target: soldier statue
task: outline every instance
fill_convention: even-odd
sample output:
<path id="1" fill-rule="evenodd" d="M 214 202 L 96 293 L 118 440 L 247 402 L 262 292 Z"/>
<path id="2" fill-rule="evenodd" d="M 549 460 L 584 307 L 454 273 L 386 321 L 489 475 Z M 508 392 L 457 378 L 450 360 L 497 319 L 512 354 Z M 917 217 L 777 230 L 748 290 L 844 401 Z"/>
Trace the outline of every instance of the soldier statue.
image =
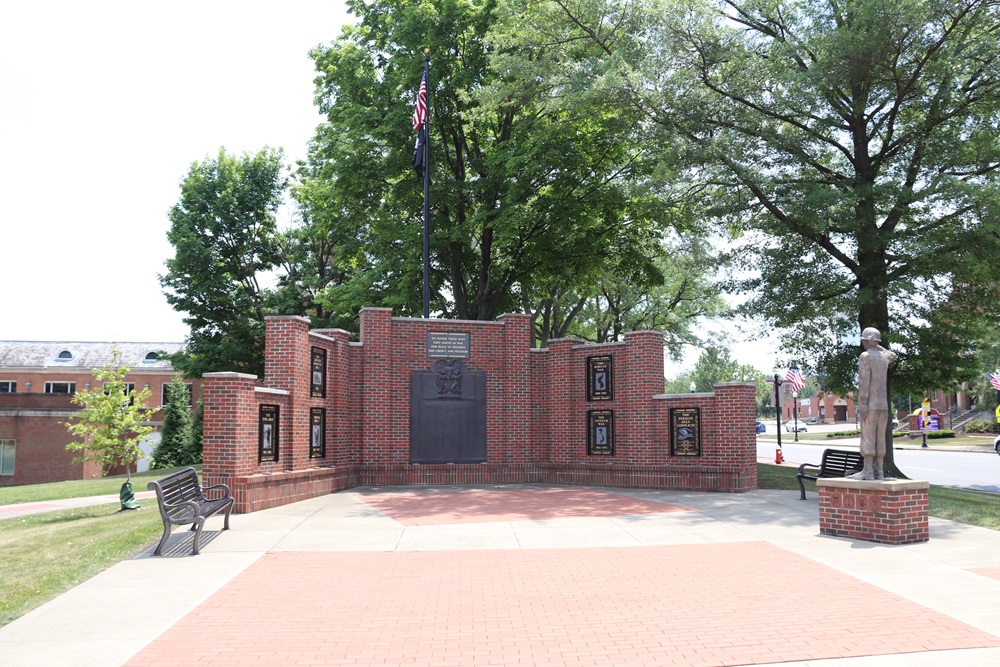
<path id="1" fill-rule="evenodd" d="M 884 458 L 886 450 L 886 434 L 890 407 L 887 394 L 887 377 L 889 364 L 896 360 L 897 355 L 880 345 L 881 339 L 880 332 L 875 328 L 869 327 L 864 329 L 861 335 L 861 342 L 864 349 L 859 358 L 859 389 L 857 407 L 859 415 L 861 431 L 860 452 L 864 459 L 863 471 L 850 476 L 855 479 L 872 480 L 884 480 Z"/>

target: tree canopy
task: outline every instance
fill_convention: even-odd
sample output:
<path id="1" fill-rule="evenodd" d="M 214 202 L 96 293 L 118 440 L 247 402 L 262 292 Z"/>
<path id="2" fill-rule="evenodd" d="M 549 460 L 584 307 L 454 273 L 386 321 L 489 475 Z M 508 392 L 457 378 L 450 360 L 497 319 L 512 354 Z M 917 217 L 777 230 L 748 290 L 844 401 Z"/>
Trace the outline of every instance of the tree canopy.
<path id="1" fill-rule="evenodd" d="M 274 214 L 281 202 L 285 183 L 282 151 L 265 148 L 254 154 L 232 155 L 221 149 L 216 157 L 193 163 L 181 186 L 180 200 L 170 209 L 168 239 L 175 249 L 175 256 L 166 262 L 167 272 L 159 277 L 168 302 L 177 310 L 185 313 L 184 322 L 191 328 L 184 351 L 171 357 L 174 366 L 190 378 L 211 371 L 233 371 L 263 375 L 264 304 L 268 293 L 261 285 L 261 277 L 279 262 L 279 244 Z"/>
<path id="2" fill-rule="evenodd" d="M 578 50 L 564 48 L 566 66 L 604 72 L 594 84 L 618 89 L 621 100 L 661 130 L 658 145 L 674 147 L 685 168 L 675 187 L 697 194 L 710 216 L 734 241 L 732 287 L 750 294 L 741 312 L 787 330 L 786 351 L 821 373 L 828 388 L 843 391 L 853 387 L 860 329 L 873 325 L 901 356 L 894 377 L 900 389 L 936 386 L 968 379 L 982 368 L 977 345 L 998 315 L 996 255 L 1000 249 L 997 189 L 1000 152 L 996 131 L 1000 98 L 998 3 L 992 0 L 948 2 L 717 0 L 640 0 L 624 3 L 558 0 L 545 4 L 552 8 L 548 34 L 563 30 L 562 45 L 586 40 L 600 47 L 597 59 L 581 60 Z M 624 41 L 620 27 L 632 21 L 643 26 Z"/>

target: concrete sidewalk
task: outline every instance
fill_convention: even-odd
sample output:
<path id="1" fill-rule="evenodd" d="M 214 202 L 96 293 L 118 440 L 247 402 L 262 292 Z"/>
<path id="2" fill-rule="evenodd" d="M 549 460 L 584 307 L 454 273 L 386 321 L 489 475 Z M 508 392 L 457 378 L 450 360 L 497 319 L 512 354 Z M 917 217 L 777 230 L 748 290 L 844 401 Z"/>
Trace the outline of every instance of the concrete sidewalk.
<path id="1" fill-rule="evenodd" d="M 183 665 L 715 665 L 782 664 L 832 667 L 1000 665 L 1000 533 L 932 518 L 930 543 L 896 547 L 819 536 L 817 497 L 799 502 L 797 491 L 757 491 L 740 495 L 526 485 L 462 487 L 359 488 L 253 514 L 232 516 L 230 531 L 221 532 L 222 518 L 208 519 L 200 557 L 190 557 L 190 532 L 176 531 L 164 557 L 153 557 L 151 546 L 0 630 L 0 665 L 89 667 Z"/>

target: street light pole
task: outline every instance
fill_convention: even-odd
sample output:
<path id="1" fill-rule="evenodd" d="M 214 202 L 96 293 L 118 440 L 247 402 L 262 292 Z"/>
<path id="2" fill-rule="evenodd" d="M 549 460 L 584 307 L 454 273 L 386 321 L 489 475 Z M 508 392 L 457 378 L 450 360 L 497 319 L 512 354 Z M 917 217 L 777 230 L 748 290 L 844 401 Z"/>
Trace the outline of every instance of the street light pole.
<path id="1" fill-rule="evenodd" d="M 794 438 L 794 442 L 798 442 L 798 423 L 797 416 L 798 392 L 792 392 L 793 402 L 793 422 Z"/>
<path id="2" fill-rule="evenodd" d="M 780 389 L 782 382 L 779 378 L 779 374 L 775 370 L 774 375 L 775 399 L 776 413 L 777 438 L 778 448 L 780 451 L 782 447 L 781 440 L 781 416 L 780 393 Z"/>

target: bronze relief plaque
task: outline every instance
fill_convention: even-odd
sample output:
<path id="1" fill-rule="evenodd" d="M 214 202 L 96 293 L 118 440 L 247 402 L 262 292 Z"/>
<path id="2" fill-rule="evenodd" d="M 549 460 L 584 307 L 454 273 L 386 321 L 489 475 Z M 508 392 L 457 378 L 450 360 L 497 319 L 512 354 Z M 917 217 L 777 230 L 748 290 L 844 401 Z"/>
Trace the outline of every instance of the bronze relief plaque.
<path id="1" fill-rule="evenodd" d="M 325 458 L 326 454 L 326 408 L 310 408 L 310 458 Z"/>
<path id="2" fill-rule="evenodd" d="M 587 357 L 587 401 L 594 401 L 613 400 L 613 357 L 607 355 L 603 356 Z"/>
<path id="3" fill-rule="evenodd" d="M 259 409 L 259 433 L 258 462 L 277 461 L 279 454 L 279 405 L 261 405 Z"/>
<path id="4" fill-rule="evenodd" d="M 701 456 L 700 408 L 694 407 L 690 408 L 671 408 L 669 422 L 670 429 L 671 455 L 676 456 Z"/>
<path id="5" fill-rule="evenodd" d="M 311 383 L 310 396 L 316 398 L 325 398 L 326 394 L 327 351 L 325 348 L 311 347 Z"/>
<path id="6" fill-rule="evenodd" d="M 614 454 L 614 410 L 588 410 L 588 455 L 610 456 Z"/>

